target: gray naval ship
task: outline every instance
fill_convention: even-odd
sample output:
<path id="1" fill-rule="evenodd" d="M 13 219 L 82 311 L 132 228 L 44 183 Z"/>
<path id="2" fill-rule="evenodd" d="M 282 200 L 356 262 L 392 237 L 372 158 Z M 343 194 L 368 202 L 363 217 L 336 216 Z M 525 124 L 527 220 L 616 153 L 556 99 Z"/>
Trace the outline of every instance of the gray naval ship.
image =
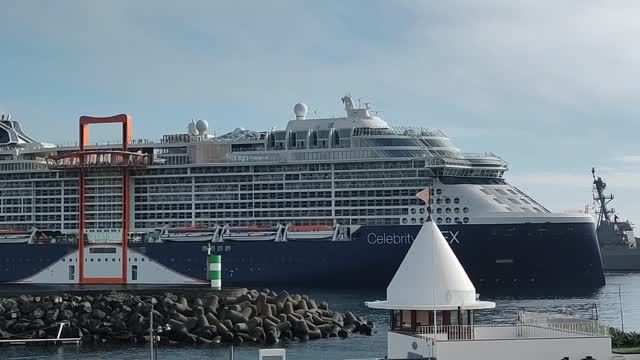
<path id="1" fill-rule="evenodd" d="M 614 198 L 613 194 L 605 194 L 605 190 L 607 185 L 603 179 L 595 174 L 595 168 L 592 168 L 593 184 L 593 193 L 594 207 L 597 217 L 597 235 L 600 247 L 604 270 L 607 271 L 636 271 L 640 270 L 640 248 L 638 247 L 632 223 L 628 221 L 621 221 L 613 208 L 608 206 Z"/>

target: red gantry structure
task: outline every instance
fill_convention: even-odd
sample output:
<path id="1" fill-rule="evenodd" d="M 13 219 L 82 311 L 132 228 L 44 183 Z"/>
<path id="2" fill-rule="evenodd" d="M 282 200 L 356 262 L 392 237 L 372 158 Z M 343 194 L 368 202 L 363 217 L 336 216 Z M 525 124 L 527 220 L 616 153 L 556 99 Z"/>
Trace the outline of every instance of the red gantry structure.
<path id="1" fill-rule="evenodd" d="M 51 157 L 47 159 L 48 167 L 55 170 L 79 170 L 79 226 L 78 239 L 79 283 L 84 284 L 126 284 L 128 277 L 127 267 L 128 253 L 128 237 L 130 226 L 130 176 L 133 169 L 144 167 L 150 164 L 150 155 L 139 152 L 130 152 L 128 146 L 132 138 L 132 118 L 124 113 L 116 116 L 102 118 L 85 116 L 80 117 L 79 135 L 80 139 L 78 151 Z M 85 261 L 84 257 L 86 224 L 86 198 L 87 192 L 86 185 L 87 171 L 98 169 L 115 169 L 120 169 L 122 182 L 122 247 L 121 258 L 122 270 L 121 277 L 85 277 Z M 86 150 L 90 140 L 89 124 L 110 124 L 113 123 L 122 123 L 122 145 L 120 149 Z"/>

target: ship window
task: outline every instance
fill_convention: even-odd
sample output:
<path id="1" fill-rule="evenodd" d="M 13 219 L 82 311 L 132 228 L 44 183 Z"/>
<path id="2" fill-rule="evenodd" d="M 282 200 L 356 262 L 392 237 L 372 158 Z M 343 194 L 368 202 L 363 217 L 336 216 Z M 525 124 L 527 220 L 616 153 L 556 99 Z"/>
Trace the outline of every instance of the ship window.
<path id="1" fill-rule="evenodd" d="M 459 216 L 458 218 L 457 216 L 454 220 L 455 223 L 461 223 Z"/>
<path id="2" fill-rule="evenodd" d="M 514 195 L 518 195 L 518 193 L 512 189 L 508 189 L 509 192 Z"/>
<path id="3" fill-rule="evenodd" d="M 436 211 L 438 214 L 442 214 L 442 208 L 437 208 Z"/>
<path id="4" fill-rule="evenodd" d="M 72 280 L 72 282 L 75 278 L 75 267 L 74 265 L 70 265 L 69 268 L 69 280 Z"/>
<path id="5" fill-rule="evenodd" d="M 425 220 L 424 218 L 420 218 L 419 221 L 420 219 L 420 224 L 423 224 Z"/>
<path id="6" fill-rule="evenodd" d="M 464 207 L 463 210 L 464 213 L 468 213 L 469 212 L 469 208 L 468 207 Z"/>
<path id="7" fill-rule="evenodd" d="M 96 260 L 99 262 L 101 262 L 101 259 L 99 258 Z M 93 260 L 93 259 L 92 258 L 92 260 Z"/>
<path id="8" fill-rule="evenodd" d="M 436 199 L 436 204 L 440 205 L 441 203 L 442 205 L 442 200 L 443 199 L 440 198 Z"/>
<path id="9" fill-rule="evenodd" d="M 416 224 L 416 219 L 414 218 L 412 218 L 411 221 L 412 224 Z"/>
<path id="10" fill-rule="evenodd" d="M 448 215 L 449 214 L 451 213 L 451 208 L 446 208 L 445 211 Z"/>
<path id="11" fill-rule="evenodd" d="M 486 189 L 482 188 L 480 190 L 487 195 L 492 195 L 490 191 Z"/>
<path id="12" fill-rule="evenodd" d="M 441 189 L 437 189 L 436 192 L 437 195 L 441 195 L 442 194 L 442 190 Z"/>
<path id="13" fill-rule="evenodd" d="M 508 195 L 508 193 L 502 189 L 498 189 L 500 188 L 496 189 L 495 190 L 495 191 L 502 195 Z"/>
<path id="14" fill-rule="evenodd" d="M 520 203 L 517 199 L 511 198 L 508 199 L 514 204 L 520 204 Z"/>
<path id="15" fill-rule="evenodd" d="M 403 218 L 402 221 L 403 224 L 407 224 L 408 221 L 407 218 Z"/>
<path id="16" fill-rule="evenodd" d="M 90 262 L 93 262 L 95 260 L 92 258 L 91 257 Z"/>
<path id="17" fill-rule="evenodd" d="M 532 207 L 533 210 L 539 213 L 540 213 L 544 212 L 539 209 L 540 208 L 534 207 Z"/>
<path id="18" fill-rule="evenodd" d="M 519 199 L 524 203 L 527 204 L 531 204 L 531 202 L 530 202 L 526 199 L 524 198 Z"/>
<path id="19" fill-rule="evenodd" d="M 420 208 L 419 211 L 420 214 L 424 214 L 425 210 L 424 208 Z"/>
<path id="20" fill-rule="evenodd" d="M 446 204 L 450 204 L 451 203 L 451 199 L 450 198 L 446 198 L 445 201 Z"/>
<path id="21" fill-rule="evenodd" d="M 451 218 L 449 217 L 447 217 L 445 221 L 447 222 L 445 223 L 451 223 Z"/>
<path id="22" fill-rule="evenodd" d="M 495 201 L 500 204 L 504 204 L 505 203 L 501 200 L 497 198 L 494 198 L 494 202 Z"/>
<path id="23" fill-rule="evenodd" d="M 460 211 L 461 210 L 457 207 L 455 208 L 454 209 L 454 213 L 458 214 Z"/>
<path id="24" fill-rule="evenodd" d="M 442 223 L 442 218 L 440 217 L 438 217 L 436 221 L 439 225 L 440 224 Z"/>
<path id="25" fill-rule="evenodd" d="M 463 220 L 464 223 L 468 223 L 469 222 L 469 218 L 468 217 L 464 217 Z"/>
<path id="26" fill-rule="evenodd" d="M 411 208 L 410 212 L 412 213 L 410 214 L 415 214 L 416 213 L 416 209 L 415 208 Z"/>

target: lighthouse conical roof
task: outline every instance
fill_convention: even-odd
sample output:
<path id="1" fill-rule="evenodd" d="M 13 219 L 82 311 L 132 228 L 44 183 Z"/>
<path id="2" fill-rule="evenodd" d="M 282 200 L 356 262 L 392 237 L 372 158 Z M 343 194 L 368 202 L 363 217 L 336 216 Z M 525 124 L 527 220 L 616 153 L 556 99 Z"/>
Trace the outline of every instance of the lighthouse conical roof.
<path id="1" fill-rule="evenodd" d="M 423 225 L 387 289 L 387 301 L 366 302 L 366 305 L 373 308 L 415 310 L 429 310 L 435 308 L 443 310 L 494 308 L 496 303 L 476 301 L 476 290 L 453 251 L 437 226 L 433 221 L 427 221 Z"/>

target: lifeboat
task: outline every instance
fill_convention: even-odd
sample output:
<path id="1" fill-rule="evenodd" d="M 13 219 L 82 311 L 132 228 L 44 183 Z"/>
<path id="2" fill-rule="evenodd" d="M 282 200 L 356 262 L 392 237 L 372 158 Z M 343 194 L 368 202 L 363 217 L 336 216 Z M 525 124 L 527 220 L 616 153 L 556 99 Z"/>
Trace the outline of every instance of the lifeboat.
<path id="1" fill-rule="evenodd" d="M 22 244 L 31 243 L 35 237 L 37 231 L 35 228 L 30 231 L 21 231 L 13 229 L 0 229 L 0 244 Z"/>
<path id="2" fill-rule="evenodd" d="M 307 240 L 334 240 L 338 227 L 334 227 L 321 225 L 289 225 L 286 232 L 286 241 Z"/>
<path id="3" fill-rule="evenodd" d="M 238 241 L 274 241 L 278 234 L 280 227 L 276 227 L 263 225 L 249 225 L 251 226 L 231 227 L 227 226 L 223 232 L 222 235 L 223 240 Z"/>
<path id="4" fill-rule="evenodd" d="M 161 229 L 159 237 L 160 241 L 181 242 L 209 242 L 214 240 L 215 231 L 207 228 L 201 227 L 180 227 L 178 228 L 165 228 Z"/>

